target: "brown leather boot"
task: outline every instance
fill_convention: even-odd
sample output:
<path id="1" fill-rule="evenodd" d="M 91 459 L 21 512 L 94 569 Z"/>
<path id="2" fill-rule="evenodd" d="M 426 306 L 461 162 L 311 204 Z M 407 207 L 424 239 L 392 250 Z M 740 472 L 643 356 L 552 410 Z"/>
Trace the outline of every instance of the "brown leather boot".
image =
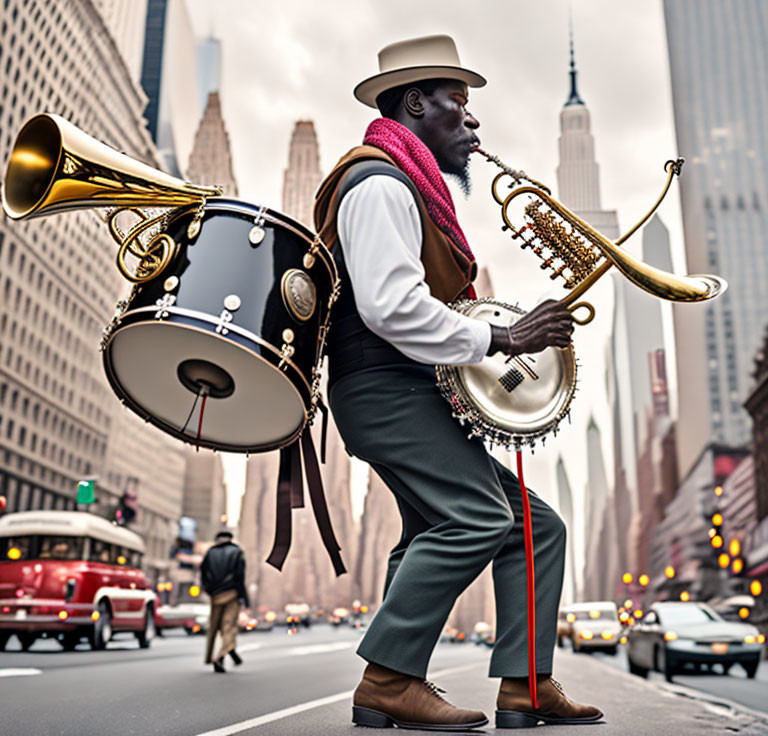
<path id="1" fill-rule="evenodd" d="M 366 668 L 361 681 L 353 694 L 353 722 L 360 726 L 390 728 L 394 725 L 400 728 L 429 730 L 462 731 L 488 724 L 488 719 L 482 712 L 458 709 L 449 703 L 440 695 L 442 691 L 433 684 L 421 678 L 400 673 L 370 662 Z"/>
<path id="2" fill-rule="evenodd" d="M 560 684 L 548 675 L 538 675 L 537 680 L 537 691 L 538 709 L 532 709 L 528 682 L 528 678 L 503 678 L 497 699 L 496 728 L 521 728 L 534 727 L 540 722 L 547 724 L 584 724 L 595 723 L 603 717 L 603 713 L 597 708 L 593 706 L 577 704 L 566 697 Z"/>

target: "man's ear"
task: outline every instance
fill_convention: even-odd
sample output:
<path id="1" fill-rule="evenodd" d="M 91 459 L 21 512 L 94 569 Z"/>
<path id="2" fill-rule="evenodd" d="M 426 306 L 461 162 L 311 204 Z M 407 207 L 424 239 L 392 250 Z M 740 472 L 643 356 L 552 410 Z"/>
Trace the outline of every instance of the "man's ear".
<path id="1" fill-rule="evenodd" d="M 408 89 L 404 95 L 403 100 L 403 104 L 406 111 L 414 118 L 421 118 L 424 114 L 424 107 L 423 94 L 421 90 L 415 87 Z"/>

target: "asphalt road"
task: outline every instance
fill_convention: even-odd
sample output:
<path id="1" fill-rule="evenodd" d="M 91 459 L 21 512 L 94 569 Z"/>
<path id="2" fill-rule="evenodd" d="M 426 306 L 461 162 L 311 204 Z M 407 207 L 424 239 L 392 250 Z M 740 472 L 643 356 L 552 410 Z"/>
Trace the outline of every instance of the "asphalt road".
<path id="1" fill-rule="evenodd" d="M 353 653 L 361 634 L 351 629 L 319 626 L 288 637 L 283 630 L 242 635 L 238 647 L 246 663 L 219 676 L 202 664 L 203 638 L 170 634 L 154 641 L 150 650 L 139 650 L 133 637 L 117 638 L 106 651 L 92 652 L 83 643 L 76 652 L 64 653 L 54 641 L 38 641 L 28 653 L 20 652 L 14 639 L 0 656 L 0 732 L 5 736 L 100 735 L 226 736 L 246 734 L 277 736 L 359 736 L 364 733 L 350 724 L 351 693 L 358 681 L 364 663 Z M 663 682 L 645 681 L 620 671 L 622 655 L 614 659 L 557 651 L 555 672 L 573 699 L 596 703 L 606 712 L 606 721 L 597 732 L 600 736 L 689 736 L 732 733 L 748 736 L 768 735 L 768 718 L 694 697 L 682 697 Z M 486 678 L 489 649 L 468 644 L 440 644 L 433 657 L 430 675 L 457 705 L 482 709 L 492 717 L 498 681 Z M 765 681 L 747 681 L 733 675 L 712 679 L 761 688 L 765 699 Z M 584 727 L 558 727 L 557 736 L 584 731 Z M 476 733 L 494 733 L 492 725 Z"/>
<path id="2" fill-rule="evenodd" d="M 762 661 L 756 676 L 753 680 L 747 679 L 745 671 L 739 665 L 734 665 L 730 670 L 728 675 L 722 675 L 719 666 L 711 673 L 689 673 L 673 676 L 673 683 L 705 694 L 715 700 L 726 699 L 756 710 L 768 713 L 768 661 Z M 625 651 L 621 649 L 615 657 L 599 653 L 589 655 L 610 666 L 628 672 L 628 665 Z M 651 671 L 648 678 L 651 683 L 665 683 L 663 674 Z"/>

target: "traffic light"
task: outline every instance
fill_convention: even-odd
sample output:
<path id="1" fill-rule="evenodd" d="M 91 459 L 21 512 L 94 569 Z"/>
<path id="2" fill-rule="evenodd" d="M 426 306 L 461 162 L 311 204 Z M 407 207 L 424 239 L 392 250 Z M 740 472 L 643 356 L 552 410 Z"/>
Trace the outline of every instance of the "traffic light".
<path id="1" fill-rule="evenodd" d="M 118 525 L 125 526 L 129 525 L 135 520 L 137 511 L 136 500 L 136 493 L 125 492 L 121 497 L 115 511 L 115 521 Z"/>

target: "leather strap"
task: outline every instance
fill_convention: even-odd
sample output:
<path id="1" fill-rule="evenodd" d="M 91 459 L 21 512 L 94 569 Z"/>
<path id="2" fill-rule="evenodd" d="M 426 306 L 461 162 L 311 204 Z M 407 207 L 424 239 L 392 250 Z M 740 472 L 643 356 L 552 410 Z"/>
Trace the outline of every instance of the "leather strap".
<path id="1" fill-rule="evenodd" d="M 332 525 L 325 499 L 323 484 L 316 453 L 311 433 L 307 430 L 296 442 L 280 450 L 280 466 L 278 478 L 275 537 L 272 550 L 266 562 L 281 571 L 290 549 L 292 538 L 292 508 L 303 507 L 303 490 L 301 466 L 301 457 L 303 453 L 304 471 L 315 518 L 324 545 L 330 557 L 337 577 L 346 572 L 340 553 L 340 547 L 333 532 Z"/>
<path id="2" fill-rule="evenodd" d="M 279 570 L 281 570 L 290 548 L 292 531 L 291 524 L 291 460 L 292 446 L 281 448 L 277 490 L 275 534 L 273 547 L 266 562 Z"/>
<path id="3" fill-rule="evenodd" d="M 305 431 L 300 440 L 304 457 L 304 462 L 309 492 L 315 518 L 324 544 L 332 562 L 336 575 L 340 576 L 346 572 L 340 553 L 340 546 L 335 537 L 325 499 L 323 484 L 312 437 L 310 431 Z"/>

